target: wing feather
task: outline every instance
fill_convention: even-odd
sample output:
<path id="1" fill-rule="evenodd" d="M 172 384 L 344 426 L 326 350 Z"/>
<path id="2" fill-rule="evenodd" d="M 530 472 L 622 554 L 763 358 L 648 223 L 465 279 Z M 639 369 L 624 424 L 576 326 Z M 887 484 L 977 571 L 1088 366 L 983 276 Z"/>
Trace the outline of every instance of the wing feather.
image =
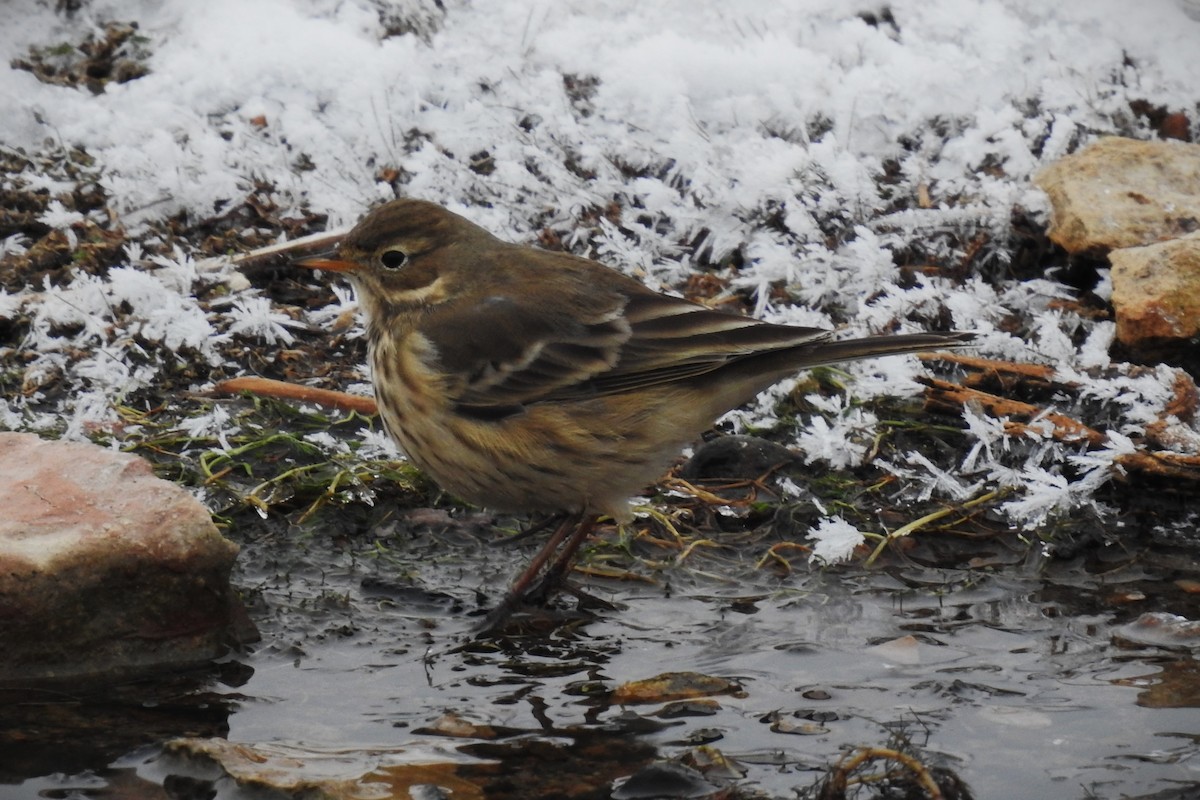
<path id="1" fill-rule="evenodd" d="M 830 337 L 826 330 L 775 325 L 707 308 L 686 300 L 660 295 L 632 281 L 617 287 L 589 287 L 590 293 L 548 308 L 510 294 L 490 296 L 469 306 L 452 303 L 434 310 L 419 327 L 436 349 L 442 370 L 452 378 L 448 386 L 457 404 L 479 416 L 489 416 L 489 409 L 519 410 L 523 405 L 616 394 L 696 377 L 752 354 L 810 344 Z"/>

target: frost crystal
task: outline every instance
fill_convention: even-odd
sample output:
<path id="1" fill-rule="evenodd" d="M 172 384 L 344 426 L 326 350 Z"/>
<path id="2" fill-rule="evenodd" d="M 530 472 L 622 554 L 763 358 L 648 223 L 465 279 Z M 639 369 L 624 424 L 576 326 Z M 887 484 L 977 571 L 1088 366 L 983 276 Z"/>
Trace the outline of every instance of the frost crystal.
<path id="1" fill-rule="evenodd" d="M 810 560 L 830 564 L 847 560 L 853 555 L 854 549 L 866 541 L 863 533 L 840 517 L 824 518 L 809 531 L 808 539 L 813 542 Z"/>
<path id="2" fill-rule="evenodd" d="M 237 298 L 228 314 L 231 321 L 229 329 L 230 334 L 243 334 L 258 338 L 268 345 L 280 343 L 289 344 L 295 339 L 287 328 L 296 328 L 303 327 L 303 323 L 297 322 L 285 314 L 274 310 L 268 298 L 257 296 L 249 296 Z"/>

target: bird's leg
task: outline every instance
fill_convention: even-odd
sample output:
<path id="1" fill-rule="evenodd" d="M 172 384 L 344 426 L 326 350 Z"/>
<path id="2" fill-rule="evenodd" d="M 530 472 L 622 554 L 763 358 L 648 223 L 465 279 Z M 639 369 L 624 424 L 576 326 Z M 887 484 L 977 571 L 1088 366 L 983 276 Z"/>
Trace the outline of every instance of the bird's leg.
<path id="1" fill-rule="evenodd" d="M 574 562 L 576 554 L 594 528 L 598 520 L 593 515 L 584 515 L 579 519 L 575 529 L 537 584 L 525 591 L 525 598 L 537 603 L 544 602 L 552 591 L 561 585 Z"/>
<path id="2" fill-rule="evenodd" d="M 531 522 L 527 528 L 494 543 L 495 546 L 505 546 L 519 542 L 538 534 L 555 523 L 561 523 L 564 517 L 573 519 L 572 515 L 560 512 L 546 516 L 535 522 Z"/>
<path id="3" fill-rule="evenodd" d="M 545 601 L 553 589 L 560 584 L 578 551 L 596 523 L 596 517 L 586 514 L 566 516 L 550 538 L 534 557 L 526 568 L 514 581 L 500 604 L 489 613 L 479 632 L 484 636 L 500 631 L 517 608 L 528 603 L 540 604 Z M 546 569 L 553 555 L 555 560 Z"/>
<path id="4" fill-rule="evenodd" d="M 572 528 L 578 529 L 582 521 L 581 517 L 573 515 L 567 515 L 561 522 L 549 539 L 532 559 L 524 571 L 515 579 L 510 588 L 504 604 L 508 604 L 509 599 L 520 600 L 525 594 L 536 579 L 538 575 L 554 553 L 560 546 Z"/>

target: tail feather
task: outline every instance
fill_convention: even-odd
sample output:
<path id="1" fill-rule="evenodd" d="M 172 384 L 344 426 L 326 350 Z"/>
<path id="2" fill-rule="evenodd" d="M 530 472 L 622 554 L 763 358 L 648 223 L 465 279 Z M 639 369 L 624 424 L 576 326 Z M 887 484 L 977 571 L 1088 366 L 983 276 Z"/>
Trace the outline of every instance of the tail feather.
<path id="1" fill-rule="evenodd" d="M 791 368 L 798 370 L 816 366 L 889 355 L 924 352 L 942 349 L 952 349 L 969 345 L 976 337 L 975 332 L 956 332 L 883 335 L 836 341 L 826 340 L 796 347 L 788 351 Z"/>
<path id="2" fill-rule="evenodd" d="M 697 388 L 704 389 L 704 411 L 715 417 L 750 400 L 763 390 L 781 380 L 813 367 L 873 357 L 951 349 L 967 346 L 974 340 L 976 334 L 967 332 L 884 335 L 836 341 L 824 339 L 777 350 L 767 351 L 728 362 L 718 370 L 691 378 Z"/>

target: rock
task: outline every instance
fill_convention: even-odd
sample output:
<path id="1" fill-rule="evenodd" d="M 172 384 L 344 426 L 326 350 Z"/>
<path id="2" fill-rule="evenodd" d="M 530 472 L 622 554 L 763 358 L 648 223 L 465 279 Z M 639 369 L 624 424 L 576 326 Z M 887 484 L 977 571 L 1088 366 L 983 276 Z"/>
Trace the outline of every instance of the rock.
<path id="1" fill-rule="evenodd" d="M 1147 142 L 1109 136 L 1044 169 L 1035 179 L 1051 198 L 1054 218 L 1049 237 L 1071 253 L 1108 253 L 1112 268 L 1112 299 L 1117 321 L 1117 341 L 1137 357 L 1178 360 L 1190 365 L 1196 358 L 1191 340 L 1200 335 L 1200 146 L 1173 141 Z"/>
<path id="2" fill-rule="evenodd" d="M 374 770 L 349 749 L 333 758 L 328 754 L 285 743 L 259 744 L 233 743 L 223 739 L 182 738 L 166 742 L 164 756 L 175 763 L 167 767 L 169 774 L 192 774 L 191 782 L 199 791 L 191 796 L 215 797 L 218 793 L 215 787 L 214 772 L 220 775 L 219 784 L 232 784 L 245 793 L 281 797 L 337 798 L 344 800 L 382 800 L 410 796 L 402 785 L 395 789 L 381 781 L 383 768 L 378 767 L 373 781 L 369 776 Z M 478 792 L 467 792 L 466 797 L 479 797 Z"/>
<path id="3" fill-rule="evenodd" d="M 1153 245 L 1116 250 L 1108 255 L 1112 264 L 1112 300 L 1117 320 L 1116 339 L 1130 349 L 1142 353 L 1165 349 L 1195 347 L 1187 342 L 1200 334 L 1200 232 L 1176 240 Z"/>
<path id="4" fill-rule="evenodd" d="M 728 435 L 715 438 L 697 447 L 694 454 L 679 470 L 679 476 L 689 481 L 708 479 L 755 480 L 780 467 L 790 465 L 798 461 L 799 456 L 781 445 L 759 437 L 744 435 Z"/>
<path id="5" fill-rule="evenodd" d="M 1108 136 L 1045 168 L 1035 178 L 1035 183 L 1049 195 L 1054 213 L 1049 238 L 1071 253 L 1103 253 L 1113 249 L 1145 245 L 1176 238 L 1200 229 L 1200 146 L 1174 141 L 1142 141 Z"/>
<path id="6" fill-rule="evenodd" d="M 0 433 L 0 654 L 0 683 L 113 677 L 204 661 L 223 654 L 234 630 L 246 637 L 244 613 L 228 581 L 238 548 L 219 534 L 207 510 L 182 488 L 154 476 L 147 461 L 90 444 L 44 441 L 31 434 Z"/>
<path id="7" fill-rule="evenodd" d="M 465 756 L 447 755 L 442 749 L 418 743 L 389 746 L 376 745 L 360 750 L 350 747 L 321 747 L 289 742 L 236 743 L 220 738 L 179 738 L 167 742 L 151 767 L 159 774 L 168 774 L 175 788 L 189 790 L 170 793 L 172 797 L 275 797 L 350 800 L 394 800 L 401 797 L 416 800 L 481 800 L 487 797 L 532 797 L 567 796 L 561 792 L 546 792 L 541 785 L 531 787 L 507 774 L 496 774 L 495 760 L 479 766 L 464 763 Z M 526 755 L 526 761 L 536 761 L 540 752 Z"/>
<path id="8" fill-rule="evenodd" d="M 1165 612 L 1147 612 L 1140 615 L 1136 620 L 1116 628 L 1113 632 L 1114 639 L 1141 645 L 1152 645 L 1162 647 L 1172 647 L 1195 648 L 1200 647 L 1200 621 L 1192 620 L 1185 617 Z"/>
<path id="9" fill-rule="evenodd" d="M 612 800 L 654 800 L 658 798 L 677 798 L 681 800 L 689 798 L 717 798 L 720 787 L 707 781 L 702 773 L 685 765 L 666 762 L 655 762 L 641 768 L 627 778 L 618 781 L 611 794 Z"/>

